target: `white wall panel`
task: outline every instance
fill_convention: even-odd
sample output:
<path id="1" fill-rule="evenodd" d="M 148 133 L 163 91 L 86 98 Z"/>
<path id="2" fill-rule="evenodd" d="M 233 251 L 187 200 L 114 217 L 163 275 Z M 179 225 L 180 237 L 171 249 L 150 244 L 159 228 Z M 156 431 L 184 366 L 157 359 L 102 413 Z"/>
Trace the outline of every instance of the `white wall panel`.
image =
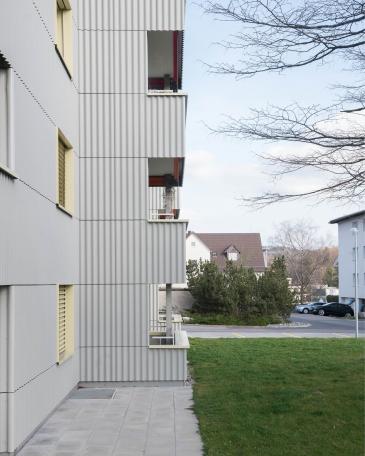
<path id="1" fill-rule="evenodd" d="M 8 329 L 9 301 L 9 287 L 0 287 L 0 393 L 8 392 L 8 349 L 9 333 Z M 0 446 L 1 449 L 1 443 Z"/>
<path id="2" fill-rule="evenodd" d="M 7 417 L 8 411 L 8 402 L 9 394 L 0 392 L 0 454 L 7 451 L 8 447 L 8 421 Z"/>
<path id="3" fill-rule="evenodd" d="M 147 213 L 148 160 L 144 158 L 82 158 L 80 161 L 80 190 L 81 208 L 80 219 L 85 220 L 138 219 L 146 219 Z"/>
<path id="4" fill-rule="evenodd" d="M 185 95 L 132 95 L 108 95 L 83 95 L 80 99 L 80 156 L 85 157 L 183 157 L 185 153 L 185 131 L 186 99 Z"/>
<path id="5" fill-rule="evenodd" d="M 148 345 L 148 306 L 149 298 L 147 285 L 87 285 L 80 287 L 80 344 L 82 348 L 99 347 L 144 346 Z"/>
<path id="6" fill-rule="evenodd" d="M 73 145 L 77 144 L 78 131 L 76 119 L 77 110 L 77 92 L 72 82 L 69 78 L 55 50 L 54 44 L 50 38 L 32 2 L 21 0 L 13 0 L 6 3 L 6 8 L 2 7 L 0 17 L 0 35 L 1 51 L 25 86 L 52 121 L 60 127 Z"/>
<path id="7" fill-rule="evenodd" d="M 79 0 L 80 15 L 79 20 L 79 27 L 82 29 L 105 30 L 181 30 L 184 28 L 185 6 L 185 0 Z"/>
<path id="8" fill-rule="evenodd" d="M 78 272 L 78 221 L 58 209 L 56 205 L 20 181 L 13 181 L 0 173 L 0 205 L 1 209 L 0 238 L 0 285 L 19 284 L 41 284 L 72 283 L 77 282 Z"/>
<path id="9" fill-rule="evenodd" d="M 91 32 L 79 32 L 80 60 L 80 92 L 85 93 L 145 93 L 147 81 L 146 64 L 147 57 L 146 48 L 146 33 L 138 31 L 118 32 L 107 32 L 91 31 Z"/>
<path id="10" fill-rule="evenodd" d="M 81 364 L 81 382 L 110 381 L 183 381 L 187 379 L 186 360 L 186 349 L 168 348 L 126 347 L 98 347 L 94 348 L 80 348 Z"/>

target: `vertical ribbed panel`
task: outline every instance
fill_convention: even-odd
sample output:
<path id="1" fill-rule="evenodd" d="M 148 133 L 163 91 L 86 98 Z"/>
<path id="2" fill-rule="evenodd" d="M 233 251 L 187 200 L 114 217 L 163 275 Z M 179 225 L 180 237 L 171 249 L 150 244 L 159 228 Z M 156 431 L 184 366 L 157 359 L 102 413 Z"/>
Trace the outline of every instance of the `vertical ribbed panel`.
<path id="1" fill-rule="evenodd" d="M 136 221 L 120 221 L 106 222 L 89 221 L 85 222 L 80 222 L 81 238 L 81 284 L 121 284 L 146 283 L 146 259 L 147 245 L 146 222 Z"/>
<path id="2" fill-rule="evenodd" d="M 154 221 L 148 223 L 148 244 L 150 253 L 148 256 L 148 282 L 157 284 L 162 283 L 184 283 L 186 279 L 185 274 L 185 244 L 187 221 Z"/>
<path id="3" fill-rule="evenodd" d="M 101 347 L 144 346 L 148 345 L 148 314 L 149 292 L 147 285 L 87 285 L 80 287 L 80 346 L 84 348 Z M 114 361 L 118 364 L 118 359 Z"/>
<path id="4" fill-rule="evenodd" d="M 81 205 L 80 218 L 84 220 L 98 220 L 145 219 L 147 212 L 147 190 L 148 180 L 147 159 L 143 158 L 139 159 L 125 158 L 110 158 L 106 159 L 96 158 L 84 158 L 80 160 L 80 195 Z"/>
<path id="5" fill-rule="evenodd" d="M 80 29 L 104 30 L 184 30 L 185 6 L 185 0 L 79 0 L 79 6 L 80 10 L 79 19 L 79 25 Z"/>
<path id="6" fill-rule="evenodd" d="M 97 347 L 93 348 L 80 348 L 81 366 L 81 381 L 177 381 L 185 381 L 187 376 L 186 361 L 186 349 L 168 348 L 128 347 Z"/>
<path id="7" fill-rule="evenodd" d="M 8 367 L 8 304 L 9 288 L 5 286 L 0 286 L 0 393 L 8 391 L 7 379 Z"/>
<path id="8" fill-rule="evenodd" d="M 185 156 L 185 128 L 186 106 L 186 95 L 153 95 L 148 95 L 146 101 L 147 114 L 146 129 L 146 138 L 148 154 L 149 157 L 181 157 Z"/>
<path id="9" fill-rule="evenodd" d="M 80 101 L 81 123 L 80 140 L 80 156 L 85 157 L 185 157 L 185 129 L 186 95 L 131 95 L 109 94 L 107 95 L 82 95 Z"/>
<path id="10" fill-rule="evenodd" d="M 146 64 L 146 33 L 137 31 L 119 32 L 105 32 L 91 31 L 91 32 L 79 32 L 79 45 L 82 50 L 80 54 L 80 93 L 145 93 L 147 81 Z"/>

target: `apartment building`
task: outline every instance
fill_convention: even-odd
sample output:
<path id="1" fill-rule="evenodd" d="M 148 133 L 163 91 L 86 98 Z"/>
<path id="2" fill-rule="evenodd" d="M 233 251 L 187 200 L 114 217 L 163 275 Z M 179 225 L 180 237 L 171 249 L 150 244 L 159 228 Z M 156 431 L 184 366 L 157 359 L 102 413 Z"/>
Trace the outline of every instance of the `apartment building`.
<path id="1" fill-rule="evenodd" d="M 185 282 L 185 240 L 187 221 L 179 219 L 179 189 L 183 183 L 185 144 L 186 95 L 182 92 L 183 42 L 185 0 L 14 0 L 0 4 L 0 380 L 0 454 L 13 454 L 77 384 L 91 385 L 95 382 L 185 381 L 187 376 L 186 359 L 188 339 L 171 311 L 171 284 Z M 166 316 L 159 315 L 158 284 L 166 284 Z"/>
<path id="2" fill-rule="evenodd" d="M 359 312 L 365 313 L 365 211 L 363 210 L 333 220 L 329 223 L 338 225 L 339 259 L 338 258 L 339 276 L 339 290 L 340 302 L 351 304 L 354 308 L 355 296 L 355 283 L 356 277 L 358 284 Z M 357 278 L 355 274 L 355 257 L 357 253 Z"/>

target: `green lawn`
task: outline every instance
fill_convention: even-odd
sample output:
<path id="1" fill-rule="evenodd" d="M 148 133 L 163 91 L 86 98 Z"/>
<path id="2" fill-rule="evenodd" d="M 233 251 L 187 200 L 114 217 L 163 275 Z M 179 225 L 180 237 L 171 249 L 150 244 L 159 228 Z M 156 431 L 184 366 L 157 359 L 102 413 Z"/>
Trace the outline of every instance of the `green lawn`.
<path id="1" fill-rule="evenodd" d="M 192 339 L 189 358 L 195 383 L 194 388 L 195 411 L 198 417 L 206 455 L 214 456 L 364 456 L 364 341 L 344 339 L 340 340 L 328 339 L 222 339 L 214 340 Z"/>

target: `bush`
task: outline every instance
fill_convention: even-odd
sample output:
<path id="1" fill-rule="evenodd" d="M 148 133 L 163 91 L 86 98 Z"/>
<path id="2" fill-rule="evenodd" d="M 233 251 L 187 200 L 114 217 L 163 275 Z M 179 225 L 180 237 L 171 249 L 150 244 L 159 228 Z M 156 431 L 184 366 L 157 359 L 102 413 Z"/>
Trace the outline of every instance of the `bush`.
<path id="1" fill-rule="evenodd" d="M 224 271 L 219 271 L 215 263 L 199 261 L 189 261 L 187 267 L 187 276 L 189 289 L 194 299 L 193 310 L 196 314 L 205 315 L 213 319 L 212 315 L 225 315 L 229 321 L 246 322 L 258 320 L 262 317 L 272 320 L 278 317 L 286 319 L 292 310 L 293 294 L 289 289 L 284 258 L 276 258 L 269 269 L 258 278 L 252 269 L 247 269 L 232 262 L 228 262 Z"/>

